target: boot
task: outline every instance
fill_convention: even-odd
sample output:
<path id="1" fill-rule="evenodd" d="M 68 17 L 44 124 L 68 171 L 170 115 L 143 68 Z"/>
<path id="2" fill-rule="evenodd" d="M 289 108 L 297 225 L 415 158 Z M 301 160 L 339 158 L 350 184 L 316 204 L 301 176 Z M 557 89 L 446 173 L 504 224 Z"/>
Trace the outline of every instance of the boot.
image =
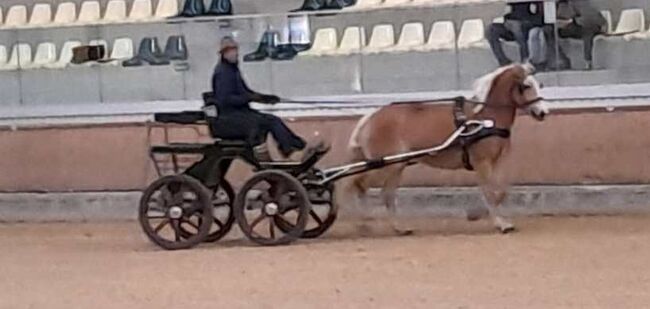
<path id="1" fill-rule="evenodd" d="M 281 44 L 283 45 L 278 45 L 276 49 L 271 53 L 270 57 L 274 60 L 291 60 L 297 55 L 297 51 L 294 48 L 292 44 Z"/>
<path id="2" fill-rule="evenodd" d="M 350 6 L 355 4 L 357 2 L 354 0 L 330 0 L 324 8 L 333 10 L 340 9 Z"/>
<path id="3" fill-rule="evenodd" d="M 278 33 L 273 31 L 268 31 L 263 34 L 259 45 L 257 50 L 244 56 L 244 62 L 262 61 L 271 56 L 275 52 L 276 46 L 276 38 L 278 35 Z"/>
<path id="4" fill-rule="evenodd" d="M 144 64 L 142 60 L 138 57 L 136 56 L 132 58 L 124 61 L 122 63 L 123 68 L 124 67 L 134 67 L 141 66 Z"/>
<path id="5" fill-rule="evenodd" d="M 191 17 L 200 16 L 205 14 L 205 7 L 203 1 L 204 0 L 187 0 L 184 4 L 183 9 L 179 15 L 177 16 L 180 17 Z"/>
<path id="6" fill-rule="evenodd" d="M 231 0 L 212 0 L 212 2 L 209 8 L 205 14 L 205 15 L 218 16 L 228 15 L 232 15 L 233 11 Z"/>
<path id="7" fill-rule="evenodd" d="M 175 35 L 169 37 L 166 43 L 164 57 L 169 60 L 180 60 L 182 61 L 187 60 L 188 56 L 187 47 L 185 41 L 184 35 Z"/>
<path id="8" fill-rule="evenodd" d="M 136 57 L 143 61 L 152 65 L 168 65 L 171 63 L 165 57 L 161 50 L 156 37 L 147 37 L 142 40 L 140 45 L 138 54 Z"/>
<path id="9" fill-rule="evenodd" d="M 315 11 L 324 9 L 326 6 L 326 0 L 305 0 L 302 6 L 301 7 L 290 11 L 290 12 L 309 11 Z"/>

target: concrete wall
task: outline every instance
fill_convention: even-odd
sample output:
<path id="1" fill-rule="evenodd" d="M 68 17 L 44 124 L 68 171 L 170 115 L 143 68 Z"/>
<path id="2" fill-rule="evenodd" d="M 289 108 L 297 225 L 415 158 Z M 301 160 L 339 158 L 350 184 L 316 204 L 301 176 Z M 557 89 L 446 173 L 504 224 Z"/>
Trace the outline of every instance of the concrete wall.
<path id="1" fill-rule="evenodd" d="M 637 111 L 595 112 L 560 111 L 541 124 L 528 117 L 521 117 L 514 128 L 512 157 L 507 165 L 513 182 L 517 184 L 581 184 L 650 183 L 650 135 L 646 134 L 650 129 L 650 109 Z M 0 192 L 136 190 L 143 188 L 156 176 L 148 155 L 147 128 L 141 123 L 136 124 L 75 126 L 0 131 Z M 320 166 L 337 165 L 344 161 L 344 152 L 350 132 L 357 120 L 353 117 L 335 118 L 299 119 L 290 122 L 291 126 L 304 136 L 309 137 L 317 131 L 333 145 L 332 150 L 324 159 Z M 454 172 L 412 168 L 407 173 L 404 183 L 411 186 L 449 186 L 468 185 L 474 182 L 473 174 L 463 171 Z M 172 140 L 193 142 L 199 140 L 191 127 L 180 127 L 171 131 Z M 238 185 L 248 174 L 248 167 L 239 164 L 228 177 Z M 154 131 L 151 143 L 156 143 L 162 139 L 162 131 Z"/>

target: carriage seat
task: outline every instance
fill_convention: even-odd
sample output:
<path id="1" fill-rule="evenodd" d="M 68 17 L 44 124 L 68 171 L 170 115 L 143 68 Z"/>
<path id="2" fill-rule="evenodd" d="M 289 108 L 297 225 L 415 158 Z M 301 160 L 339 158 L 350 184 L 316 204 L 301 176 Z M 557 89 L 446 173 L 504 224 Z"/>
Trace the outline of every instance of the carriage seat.
<path id="1" fill-rule="evenodd" d="M 188 124 L 198 124 L 206 121 L 206 114 L 202 111 L 185 111 L 181 112 L 155 113 L 154 115 L 154 119 L 156 122 L 165 123 Z"/>

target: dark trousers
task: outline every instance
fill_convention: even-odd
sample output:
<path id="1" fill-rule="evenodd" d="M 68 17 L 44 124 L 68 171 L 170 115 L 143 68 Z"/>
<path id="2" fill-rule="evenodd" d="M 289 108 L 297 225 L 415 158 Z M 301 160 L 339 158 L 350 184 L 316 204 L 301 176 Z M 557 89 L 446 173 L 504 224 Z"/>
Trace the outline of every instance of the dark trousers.
<path id="1" fill-rule="evenodd" d="M 295 150 L 301 150 L 305 148 L 306 144 L 302 138 L 298 136 L 289 128 L 285 124 L 279 117 L 268 114 L 259 113 L 260 117 L 262 121 L 260 123 L 262 131 L 270 132 L 274 139 L 277 141 L 280 151 L 287 154 Z"/>
<path id="2" fill-rule="evenodd" d="M 560 38 L 570 38 L 579 39 L 583 40 L 584 54 L 584 59 L 589 62 L 592 62 L 592 57 L 593 43 L 595 36 L 602 32 L 600 26 L 590 26 L 584 27 L 575 23 L 571 23 L 564 27 L 558 29 L 558 34 Z"/>
<path id="3" fill-rule="evenodd" d="M 531 28 L 532 30 L 532 24 L 520 21 L 510 20 L 506 20 L 503 24 L 495 23 L 490 24 L 486 32 L 486 37 L 497 60 L 501 66 L 506 65 L 512 62 L 505 54 L 500 40 L 511 41 L 515 41 L 519 46 L 521 63 L 529 59 L 528 40 L 528 33 Z"/>

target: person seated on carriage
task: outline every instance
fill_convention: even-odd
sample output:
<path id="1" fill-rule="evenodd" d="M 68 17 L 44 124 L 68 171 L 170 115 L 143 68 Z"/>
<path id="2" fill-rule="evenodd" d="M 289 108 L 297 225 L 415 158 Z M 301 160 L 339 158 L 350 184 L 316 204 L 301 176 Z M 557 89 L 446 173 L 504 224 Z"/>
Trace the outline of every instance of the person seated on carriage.
<path id="1" fill-rule="evenodd" d="M 218 119 L 210 123 L 211 129 L 219 137 L 227 139 L 243 139 L 253 146 L 258 160 L 263 161 L 272 161 L 266 146 L 266 138 L 269 132 L 277 143 L 281 154 L 285 157 L 289 157 L 293 153 L 306 148 L 306 142 L 289 128 L 284 123 L 279 117 L 261 112 L 251 108 L 249 103 L 254 102 L 266 104 L 275 104 L 280 102 L 280 98 L 275 95 L 261 94 L 250 89 L 242 77 L 238 64 L 239 59 L 238 44 L 232 37 L 226 36 L 221 39 L 219 52 L 220 60 L 215 69 L 212 77 L 213 103 L 208 99 L 206 103 L 216 105 L 218 112 Z"/>

